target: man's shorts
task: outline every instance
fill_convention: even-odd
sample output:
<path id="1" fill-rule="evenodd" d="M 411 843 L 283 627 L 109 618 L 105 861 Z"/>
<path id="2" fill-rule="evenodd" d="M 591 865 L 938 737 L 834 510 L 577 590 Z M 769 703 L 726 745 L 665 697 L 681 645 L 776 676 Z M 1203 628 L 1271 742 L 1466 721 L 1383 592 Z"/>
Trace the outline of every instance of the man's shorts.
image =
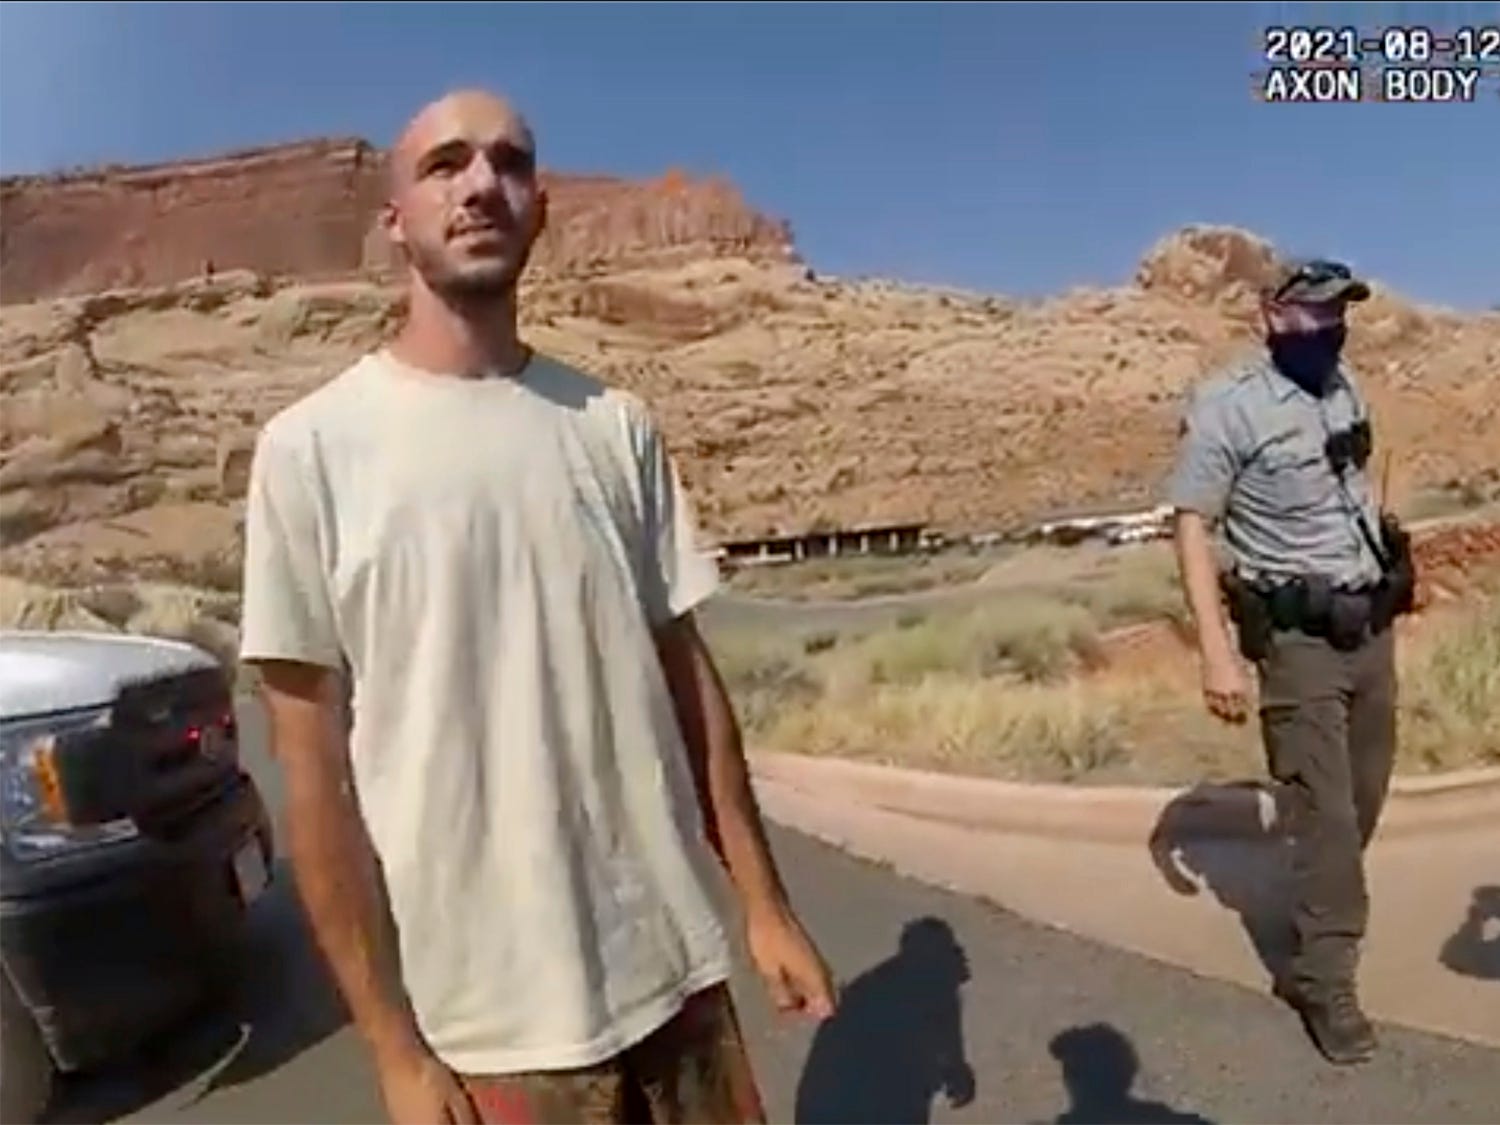
<path id="1" fill-rule="evenodd" d="M 607 1061 L 578 1070 L 461 1077 L 482 1122 L 488 1125 L 549 1125 L 566 1122 L 581 1125 L 639 1125 L 646 1123 L 697 1123 L 704 1125 L 762 1125 L 765 1115 L 728 987 L 721 984 L 693 995 L 676 1016 L 644 1040 Z"/>

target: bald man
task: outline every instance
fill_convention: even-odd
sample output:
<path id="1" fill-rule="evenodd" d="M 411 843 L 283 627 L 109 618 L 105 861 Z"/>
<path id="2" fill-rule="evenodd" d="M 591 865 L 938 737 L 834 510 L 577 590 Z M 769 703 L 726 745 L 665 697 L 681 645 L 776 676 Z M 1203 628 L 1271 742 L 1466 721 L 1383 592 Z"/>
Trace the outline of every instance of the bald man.
<path id="1" fill-rule="evenodd" d="M 510 105 L 483 92 L 458 92 L 421 110 L 393 149 L 384 228 L 406 262 L 410 313 L 399 335 L 269 421 L 257 442 L 247 504 L 242 657 L 260 669 L 276 755 L 286 774 L 289 850 L 312 929 L 371 1053 L 394 1122 L 751 1121 L 764 1117 L 728 991 L 731 916 L 742 920 L 752 960 L 781 1010 L 825 1019 L 836 1003 L 827 967 L 793 912 L 767 846 L 730 704 L 693 614 L 717 588 L 717 567 L 697 546 L 694 517 L 660 433 L 640 400 L 535 352 L 517 334 L 517 283 L 546 217 L 532 132 Z"/>

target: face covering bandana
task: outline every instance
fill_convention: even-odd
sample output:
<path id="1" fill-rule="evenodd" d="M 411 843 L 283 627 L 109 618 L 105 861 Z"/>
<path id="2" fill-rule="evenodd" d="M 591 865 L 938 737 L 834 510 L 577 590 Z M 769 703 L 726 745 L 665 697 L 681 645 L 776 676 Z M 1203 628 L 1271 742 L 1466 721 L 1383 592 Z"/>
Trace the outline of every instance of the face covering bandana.
<path id="1" fill-rule="evenodd" d="M 1332 325 L 1310 331 L 1279 334 L 1270 339 L 1271 357 L 1281 372 L 1308 393 L 1320 397 L 1327 391 L 1336 372 L 1346 337 L 1346 328 L 1342 325 Z"/>

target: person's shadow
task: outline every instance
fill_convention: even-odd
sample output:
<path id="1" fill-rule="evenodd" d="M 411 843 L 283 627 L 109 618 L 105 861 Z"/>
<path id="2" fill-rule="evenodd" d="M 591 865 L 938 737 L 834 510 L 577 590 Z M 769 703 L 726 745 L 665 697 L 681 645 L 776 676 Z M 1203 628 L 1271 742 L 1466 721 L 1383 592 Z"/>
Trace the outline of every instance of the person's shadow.
<path id="1" fill-rule="evenodd" d="M 905 925 L 897 953 L 856 978 L 842 991 L 838 1011 L 816 1031 L 797 1092 L 796 1121 L 802 1125 L 837 1123 L 921 1125 L 929 1121 L 934 1096 L 943 1092 L 952 1107 L 970 1105 L 976 1094 L 976 1081 L 964 1048 L 960 988 L 969 978 L 969 961 L 948 924 L 935 917 L 923 917 Z"/>
<path id="2" fill-rule="evenodd" d="M 1196 1114 L 1180 1112 L 1160 1102 L 1141 1100 L 1130 1093 L 1140 1069 L 1136 1051 L 1128 1038 L 1111 1025 L 1101 1023 L 1067 1030 L 1054 1037 L 1049 1046 L 1050 1053 L 1059 1063 L 1071 1103 L 1068 1109 L 1056 1119 L 1055 1125 L 1144 1125 L 1151 1122 L 1166 1125 L 1212 1125 L 1211 1121 Z"/>
<path id="3" fill-rule="evenodd" d="M 1282 977 L 1295 950 L 1290 855 L 1283 834 L 1275 828 L 1274 793 L 1256 781 L 1230 784 L 1201 784 L 1171 800 L 1159 817 L 1149 841 L 1151 858 L 1169 887 L 1180 895 L 1197 895 L 1205 884 L 1223 906 L 1237 914 L 1255 952 L 1273 981 Z"/>
<path id="4" fill-rule="evenodd" d="M 1483 980 L 1500 980 L 1500 885 L 1476 887 L 1468 912 L 1462 925 L 1444 944 L 1440 957 L 1441 963 L 1453 972 Z"/>

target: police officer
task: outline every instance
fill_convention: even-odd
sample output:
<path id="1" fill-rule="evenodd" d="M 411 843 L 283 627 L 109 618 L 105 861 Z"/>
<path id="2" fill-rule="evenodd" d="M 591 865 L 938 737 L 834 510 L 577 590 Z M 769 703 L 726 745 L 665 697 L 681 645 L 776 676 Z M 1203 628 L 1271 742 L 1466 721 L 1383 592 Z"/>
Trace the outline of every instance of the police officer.
<path id="1" fill-rule="evenodd" d="M 1250 692 L 1242 656 L 1253 664 L 1259 681 L 1259 717 L 1268 770 L 1277 783 L 1278 816 L 1290 838 L 1295 899 L 1291 921 L 1291 956 L 1274 992 L 1299 1012 L 1314 1043 L 1331 1062 L 1365 1062 L 1376 1048 L 1375 1034 L 1357 999 L 1356 967 L 1369 913 L 1363 859 L 1386 797 L 1394 759 L 1396 682 L 1391 621 L 1410 606 L 1410 557 L 1399 525 L 1379 512 L 1366 472 L 1372 444 L 1368 407 L 1342 357 L 1349 304 L 1368 299 L 1371 290 L 1340 263 L 1321 260 L 1292 264 L 1260 298 L 1265 345 L 1200 387 L 1186 413 L 1170 489 L 1179 566 L 1197 629 L 1204 698 L 1210 711 L 1228 723 L 1247 721 Z"/>

